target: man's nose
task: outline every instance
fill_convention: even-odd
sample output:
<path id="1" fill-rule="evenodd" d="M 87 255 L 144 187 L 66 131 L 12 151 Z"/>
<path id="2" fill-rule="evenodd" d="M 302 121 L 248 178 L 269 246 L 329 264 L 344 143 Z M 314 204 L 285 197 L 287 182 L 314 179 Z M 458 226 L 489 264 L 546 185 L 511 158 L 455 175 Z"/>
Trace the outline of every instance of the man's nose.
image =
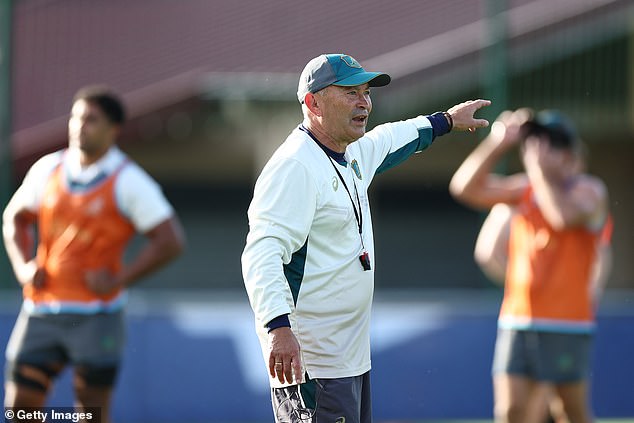
<path id="1" fill-rule="evenodd" d="M 371 104 L 369 95 L 366 93 L 360 93 L 358 97 L 358 102 L 359 106 L 367 109 L 369 106 Z"/>

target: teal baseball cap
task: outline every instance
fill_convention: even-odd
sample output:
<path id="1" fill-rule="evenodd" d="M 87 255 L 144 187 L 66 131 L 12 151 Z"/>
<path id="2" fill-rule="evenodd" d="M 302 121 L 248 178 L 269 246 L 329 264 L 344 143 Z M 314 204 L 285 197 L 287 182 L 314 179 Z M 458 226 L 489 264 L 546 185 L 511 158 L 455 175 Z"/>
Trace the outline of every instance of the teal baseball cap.
<path id="1" fill-rule="evenodd" d="M 348 55 L 342 54 L 323 54 L 309 61 L 302 72 L 299 81 L 297 94 L 299 102 L 303 104 L 306 93 L 314 93 L 330 85 L 343 86 L 355 86 L 367 83 L 372 87 L 377 87 L 384 86 L 390 83 L 391 79 L 389 75 L 381 72 L 367 72 L 363 68 L 355 59 Z"/>

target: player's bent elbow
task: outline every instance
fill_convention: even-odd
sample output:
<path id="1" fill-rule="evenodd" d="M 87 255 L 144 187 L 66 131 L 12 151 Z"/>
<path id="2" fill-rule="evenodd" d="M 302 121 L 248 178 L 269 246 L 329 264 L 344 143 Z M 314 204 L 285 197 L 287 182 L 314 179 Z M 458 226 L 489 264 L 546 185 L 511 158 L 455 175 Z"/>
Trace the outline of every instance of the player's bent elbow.
<path id="1" fill-rule="evenodd" d="M 449 188 L 449 192 L 452 197 L 458 202 L 468 207 L 479 209 L 485 207 L 485 205 L 480 204 L 478 193 L 474 190 L 469 188 L 468 184 L 457 181 L 455 177 L 450 183 Z"/>
<path id="2" fill-rule="evenodd" d="M 171 241 L 169 246 L 169 250 L 171 258 L 175 258 L 183 254 L 186 248 L 187 244 L 186 239 L 183 232 L 181 232 L 176 234 Z"/>
<path id="3" fill-rule="evenodd" d="M 465 184 L 459 182 L 455 176 L 450 182 L 449 185 L 449 193 L 456 199 L 457 199 L 461 198 L 464 194 L 465 188 Z"/>

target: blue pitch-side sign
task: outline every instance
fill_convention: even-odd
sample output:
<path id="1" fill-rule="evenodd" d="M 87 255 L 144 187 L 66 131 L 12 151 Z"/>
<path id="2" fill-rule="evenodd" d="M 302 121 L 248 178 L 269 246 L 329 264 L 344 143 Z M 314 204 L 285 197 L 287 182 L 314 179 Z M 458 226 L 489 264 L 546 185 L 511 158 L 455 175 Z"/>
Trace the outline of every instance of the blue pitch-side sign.
<path id="1" fill-rule="evenodd" d="M 120 423 L 237 422 L 265 422 L 272 418 L 265 364 L 254 331 L 252 313 L 246 301 L 218 302 L 172 301 L 159 311 L 150 306 L 151 314 L 128 313 L 128 346 L 114 401 L 114 420 Z M 375 302 L 372 333 L 373 357 L 373 406 L 376 421 L 388 420 L 490 418 L 492 402 L 490 365 L 495 337 L 496 301 L 472 309 L 464 299 L 458 306 L 450 301 L 424 302 Z M 634 335 L 634 313 L 605 313 L 600 316 L 594 362 L 593 389 L 595 413 L 600 417 L 634 417 Z M 72 404 L 69 373 L 65 373 L 51 398 L 50 405 L 67 406 Z M 0 334 L 5 345 L 15 318 L 15 314 L 0 314 Z"/>

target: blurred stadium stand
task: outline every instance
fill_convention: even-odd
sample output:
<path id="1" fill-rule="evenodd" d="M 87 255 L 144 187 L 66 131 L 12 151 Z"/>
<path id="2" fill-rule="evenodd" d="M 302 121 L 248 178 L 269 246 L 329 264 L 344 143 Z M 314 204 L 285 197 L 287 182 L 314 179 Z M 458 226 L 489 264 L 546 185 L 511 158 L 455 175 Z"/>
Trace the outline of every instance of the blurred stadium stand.
<path id="1" fill-rule="evenodd" d="M 468 98 L 483 97 L 494 100 L 494 106 L 483 114 L 492 119 L 504 107 L 560 108 L 576 121 L 589 152 L 589 169 L 607 181 L 615 223 L 614 239 L 615 267 L 608 286 L 618 295 L 634 288 L 634 197 L 632 193 L 634 146 L 634 3 L 630 0 L 399 0 L 380 2 L 322 0 L 310 3 L 287 0 L 246 0 L 229 2 L 218 0 L 118 0 L 83 2 L 72 0 L 24 0 L 2 3 L 12 15 L 10 91 L 11 144 L 0 138 L 2 151 L 10 150 L 13 175 L 0 189 L 4 196 L 13 191 L 35 158 L 66 145 L 66 122 L 72 96 L 80 85 L 105 82 L 124 94 L 132 118 L 121 140 L 121 147 L 159 180 L 183 219 L 189 240 L 187 255 L 133 290 L 139 296 L 168 295 L 175 300 L 205 290 L 210 297 L 227 292 L 244 300 L 239 261 L 247 230 L 246 212 L 256 175 L 273 150 L 302 118 L 295 96 L 297 77 L 306 61 L 320 53 L 345 52 L 357 58 L 367 69 L 384 71 L 394 76 L 391 86 L 373 91 L 374 109 L 370 125 L 443 109 Z M 485 131 L 474 134 L 451 134 L 419 156 L 375 180 L 372 196 L 377 252 L 377 291 L 379 296 L 415 291 L 419 288 L 455 290 L 456 295 L 442 298 L 447 305 L 473 295 L 489 297 L 478 359 L 488 359 L 498 289 L 483 277 L 472 261 L 472 247 L 483 216 L 457 205 L 447 194 L 448 179 Z M 151 306 L 145 319 L 133 314 L 131 336 L 159 334 L 165 315 L 153 315 Z M 609 402 L 608 382 L 600 377 L 598 388 L 603 415 L 623 416 L 634 412 Z M 5 262 L 0 262 L 0 284 L 9 299 L 18 299 L 15 281 Z M 617 387 L 628 394 L 634 392 L 632 364 L 627 363 Z M 485 402 L 463 412 L 478 417 L 490 408 L 488 392 L 476 398 Z M 434 339 L 411 341 L 408 363 Z M 479 386 L 489 387 L 486 360 L 474 375 Z M 180 346 L 165 346 L 157 335 L 157 350 L 182 355 Z M 402 357 L 395 351 L 375 361 L 382 367 Z M 601 335 L 623 337 L 623 320 Z M 182 348 L 227 348 L 216 345 L 183 343 Z M 123 380 L 149 377 L 129 369 Z M 518 169 L 517 160 L 509 159 L 506 172 Z M 443 346 L 451 349 L 470 348 L 447 341 Z M 155 385 L 157 399 L 166 394 Z M 438 372 L 451 368 L 446 362 Z"/>
<path id="2" fill-rule="evenodd" d="M 440 110 L 466 98 L 494 96 L 493 113 L 504 107 L 560 108 L 575 119 L 590 150 L 590 170 L 604 178 L 609 185 L 615 222 L 615 269 L 610 285 L 619 288 L 634 288 L 634 262 L 628 259 L 634 249 L 631 188 L 634 129 L 633 2 L 618 0 L 489 0 L 485 1 L 409 0 L 376 3 L 323 1 L 308 13 L 303 3 L 290 1 L 138 1 L 79 2 L 66 0 L 26 0 L 14 2 L 13 19 L 11 92 L 13 189 L 29 165 L 40 155 L 65 145 L 67 115 L 72 95 L 81 84 L 108 83 L 124 94 L 132 117 L 121 146 L 161 182 L 185 219 L 186 229 L 192 240 L 189 254 L 173 267 L 193 277 L 179 280 L 179 287 L 241 287 L 238 259 L 246 228 L 245 212 L 256 174 L 276 146 L 302 118 L 294 95 L 298 73 L 308 59 L 323 52 L 349 52 L 368 68 L 388 71 L 395 79 L 389 88 L 375 90 L 372 124 Z M 420 156 L 376 180 L 374 188 L 379 255 L 379 287 L 448 286 L 487 286 L 469 258 L 481 216 L 456 205 L 446 194 L 449 177 L 484 132 L 475 135 L 451 134 Z M 401 265 L 423 255 L 426 264 L 439 266 L 440 271 L 418 273 Z M 155 276 L 147 288 L 172 285 L 167 273 Z M 223 270 L 218 278 L 210 277 L 203 268 L 211 264 Z M 417 229 L 413 232 L 399 223 L 404 212 Z M 491 73 L 500 76 L 495 89 L 485 75 Z M 390 254 L 401 244 L 409 244 L 398 256 Z M 504 26 L 494 35 L 492 25 L 502 20 Z M 489 53 L 495 45 L 503 49 L 497 57 Z M 503 7 L 490 17 L 491 4 Z M 217 248 L 219 240 L 228 240 L 225 248 Z M 507 171 L 518 165 L 511 160 Z"/>

